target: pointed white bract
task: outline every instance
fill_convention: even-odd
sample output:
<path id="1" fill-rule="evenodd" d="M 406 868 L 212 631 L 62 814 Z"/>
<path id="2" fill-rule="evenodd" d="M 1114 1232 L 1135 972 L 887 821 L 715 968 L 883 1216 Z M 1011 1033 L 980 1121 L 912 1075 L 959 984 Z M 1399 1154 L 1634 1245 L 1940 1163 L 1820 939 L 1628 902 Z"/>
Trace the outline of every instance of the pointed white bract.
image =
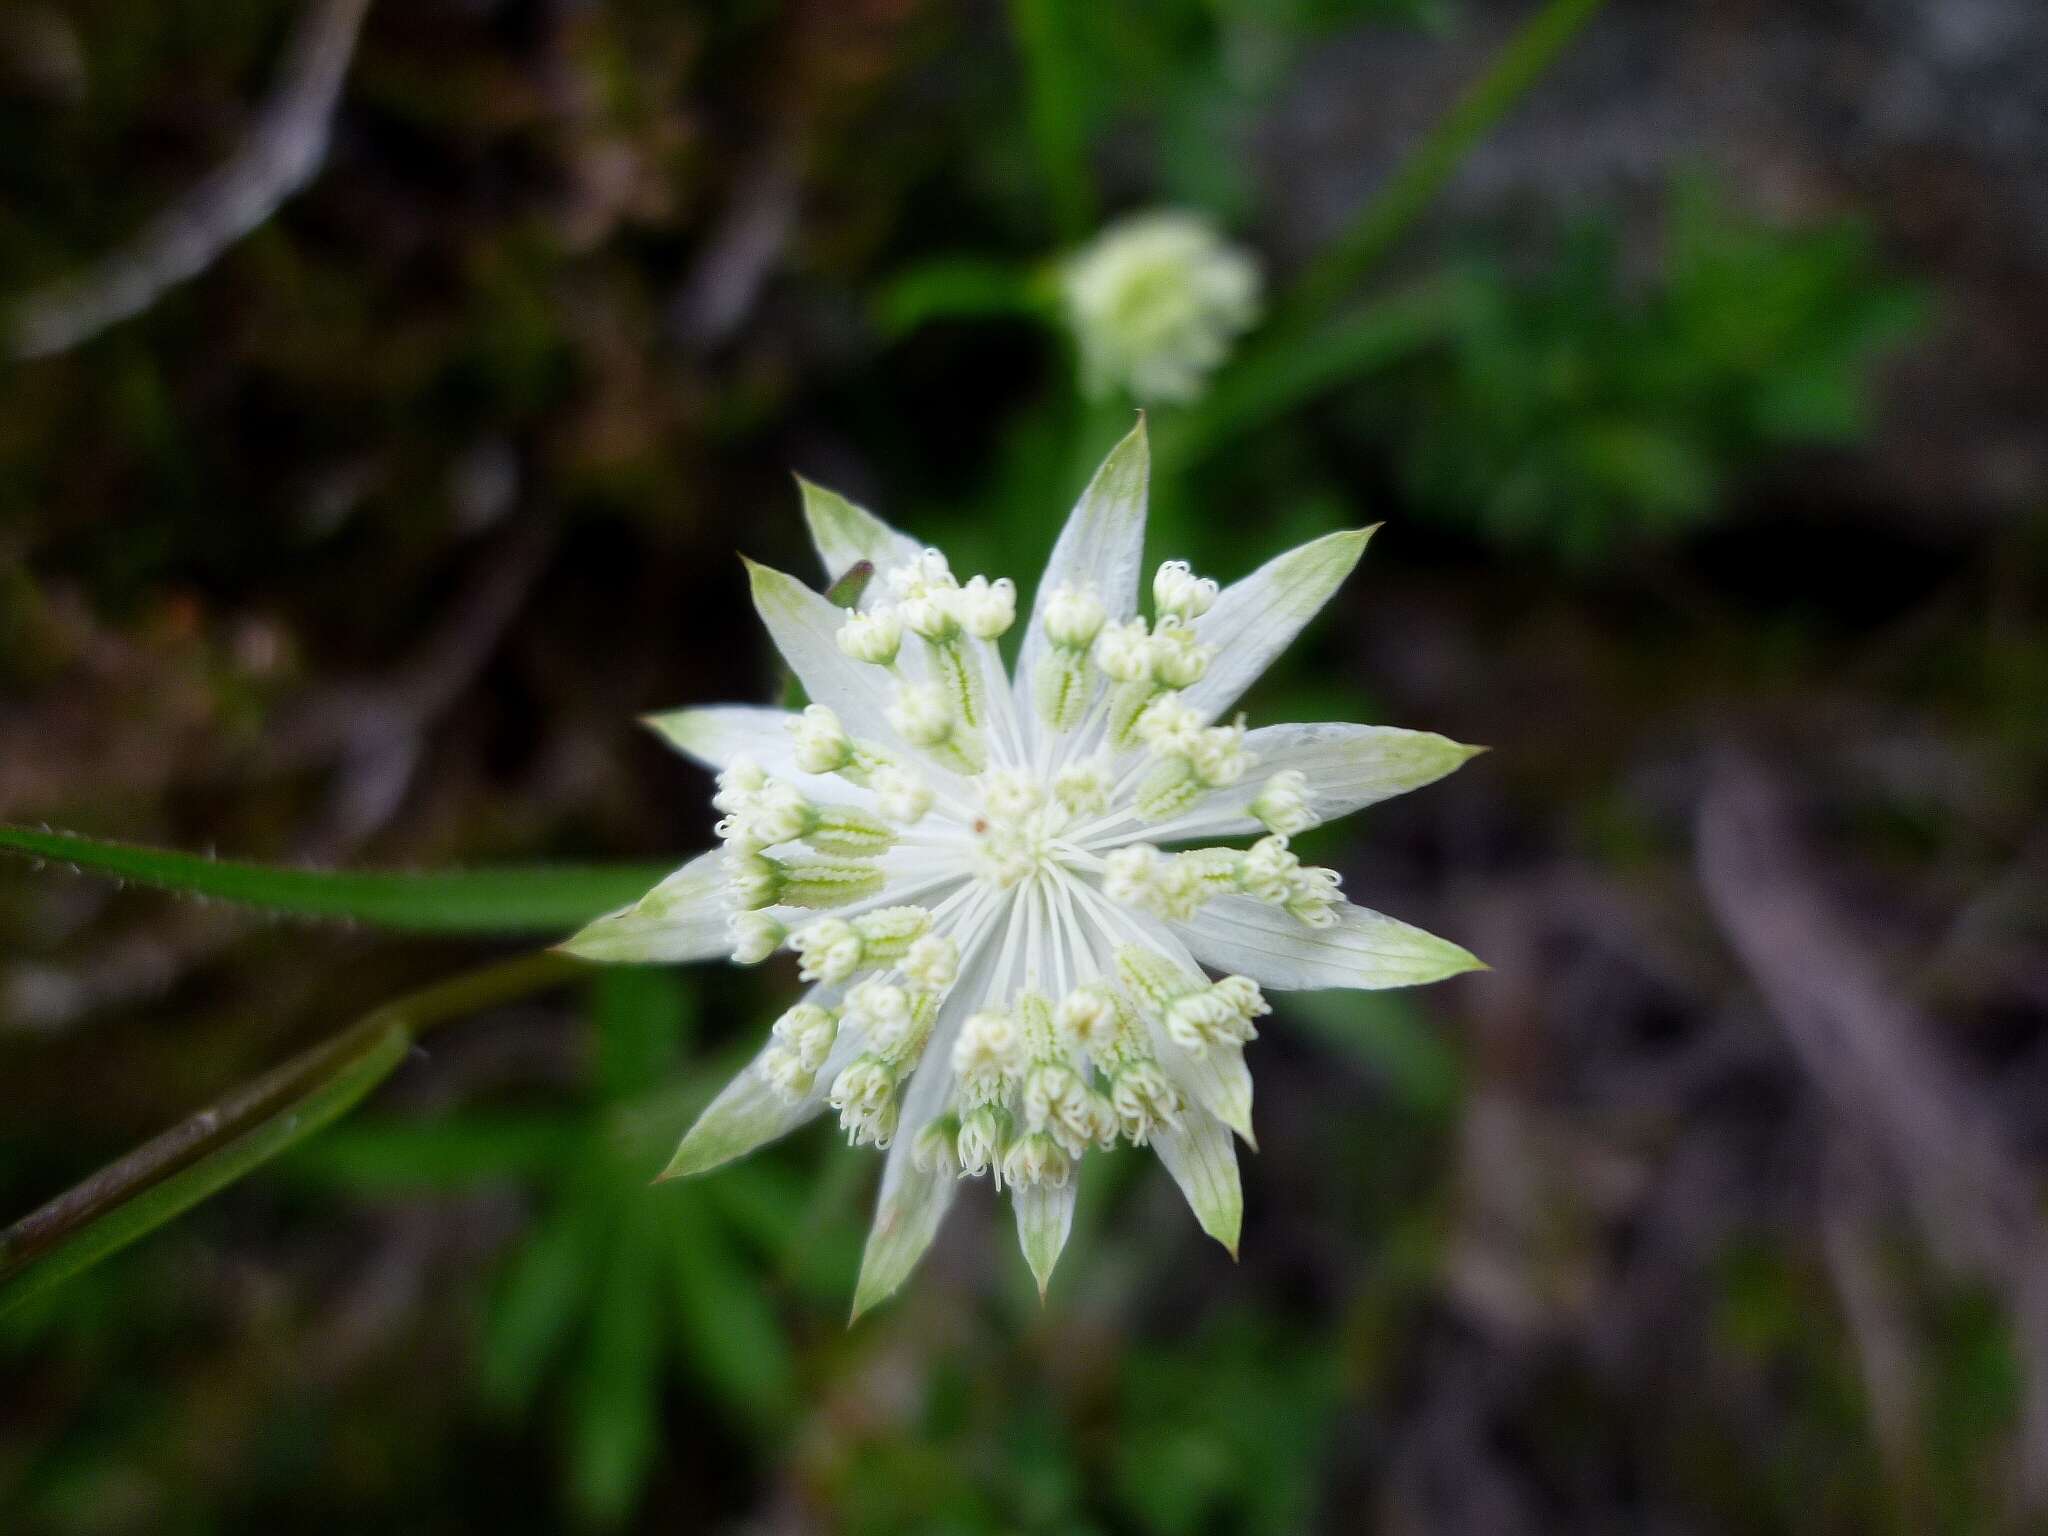
<path id="1" fill-rule="evenodd" d="M 1084 1164 L 1119 1143 L 1156 1151 L 1204 1229 L 1235 1253 L 1243 1208 L 1234 1141 L 1253 1142 L 1253 1086 L 1246 1058 L 1273 989 L 1410 986 L 1479 966 L 1462 948 L 1348 902 L 1335 871 L 1304 864 L 1289 842 L 1298 832 L 1445 775 L 1477 751 L 1428 733 L 1341 724 L 1264 727 L 1218 718 L 1325 603 L 1364 549 L 1365 533 L 1329 535 L 1224 588 L 1175 561 L 1140 580 L 1149 451 L 1142 424 L 1111 454 L 1073 512 L 1032 605 L 1013 675 L 997 644 L 1019 618 L 1011 582 L 968 574 L 834 494 L 803 483 L 805 510 L 830 579 L 862 559 L 876 566 L 857 611 L 838 608 L 790 576 L 749 564 L 757 609 L 812 702 L 800 712 L 741 706 L 679 710 L 647 724 L 715 773 L 718 849 L 693 861 L 633 906 L 593 923 L 563 948 L 591 959 L 637 962 L 794 954 L 810 992 L 775 1020 L 761 1052 L 690 1129 L 664 1177 L 704 1172 L 830 1111 L 851 1143 L 885 1151 L 881 1193 L 855 1300 L 856 1315 L 900 1287 L 932 1240 L 960 1179 L 984 1178 L 1013 1201 L 1021 1247 L 1042 1292 L 1066 1240 Z"/>

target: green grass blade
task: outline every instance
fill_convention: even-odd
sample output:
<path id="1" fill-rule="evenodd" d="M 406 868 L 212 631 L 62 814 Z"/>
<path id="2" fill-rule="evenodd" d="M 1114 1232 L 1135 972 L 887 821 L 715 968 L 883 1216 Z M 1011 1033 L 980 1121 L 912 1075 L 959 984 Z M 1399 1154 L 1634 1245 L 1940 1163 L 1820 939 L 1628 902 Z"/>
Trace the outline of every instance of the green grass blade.
<path id="1" fill-rule="evenodd" d="M 0 1316 L 8 1313 L 167 1222 L 344 1113 L 387 1076 L 409 1050 L 410 1040 L 404 1028 L 394 1025 L 364 1044 L 312 1090 L 167 1178 L 109 1206 L 71 1237 L 0 1286 Z"/>
<path id="2" fill-rule="evenodd" d="M 1601 8 L 1605 0 L 1550 0 L 1506 43 L 1491 66 L 1422 140 L 1348 229 L 1329 246 L 1295 286 L 1286 306 L 1293 323 L 1303 325 L 1342 296 L 1391 248 L 1435 198 L 1472 149 L 1506 115 Z"/>
<path id="3" fill-rule="evenodd" d="M 1028 125 L 1058 234 L 1063 243 L 1075 244 L 1088 233 L 1095 217 L 1095 195 L 1089 163 L 1088 122 L 1070 37 L 1070 23 L 1064 0 L 1011 0 L 1010 9 L 1015 39 L 1025 65 Z"/>
<path id="4" fill-rule="evenodd" d="M 306 917 L 344 920 L 406 931 L 450 933 L 562 933 L 638 898 L 671 871 L 668 865 L 515 866 L 426 873 L 323 871 L 233 861 L 16 826 L 0 825 L 0 850 L 166 890 Z"/>
<path id="5" fill-rule="evenodd" d="M 550 953 L 504 962 L 417 992 L 373 1010 L 354 1025 L 161 1135 L 0 1232 L 0 1317 L 169 1221 L 343 1115 L 398 1066 L 420 1033 L 433 1025 L 541 989 L 575 973 L 574 963 Z"/>

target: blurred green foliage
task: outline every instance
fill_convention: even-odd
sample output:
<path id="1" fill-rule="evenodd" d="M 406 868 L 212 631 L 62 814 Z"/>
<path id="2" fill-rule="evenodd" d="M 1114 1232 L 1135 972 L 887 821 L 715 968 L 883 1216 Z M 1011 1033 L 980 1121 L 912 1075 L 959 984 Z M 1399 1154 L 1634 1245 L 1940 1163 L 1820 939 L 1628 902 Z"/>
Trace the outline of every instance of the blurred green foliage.
<path id="1" fill-rule="evenodd" d="M 325 808 L 330 762 L 267 778 L 191 745 L 264 741 L 293 696 L 426 670 L 418 646 L 504 522 L 543 522 L 558 540 L 547 584 L 449 716 L 420 723 L 411 807 L 367 851 L 422 861 L 693 847 L 706 835 L 701 782 L 628 736 L 635 710 L 766 693 L 730 550 L 802 560 L 790 467 L 843 486 L 975 568 L 1027 578 L 1059 512 L 1129 415 L 1079 402 L 1041 274 L 1062 249 L 1126 206 L 1190 204 L 1260 246 L 1270 194 L 1248 136 L 1333 31 L 1378 24 L 1461 36 L 1474 7 L 1437 0 L 1177 0 L 1137 7 L 1026 0 L 976 13 L 887 3 L 685 7 L 635 0 L 609 7 L 450 5 L 376 9 L 328 175 L 306 197 L 151 314 L 34 373 L 8 365 L 0 444 L 0 674 L 55 765 L 27 791 L 130 827 L 278 854 Z M 1570 1141 L 1488 1142 L 1515 1093 L 1541 1105 L 1566 1045 L 1526 975 L 1484 1020 L 1434 998 L 1287 998 L 1260 1047 L 1261 1134 L 1242 1269 L 1204 1250 L 1155 1167 L 1124 1156 L 1097 1169 L 1048 1310 L 971 1197 L 917 1289 L 850 1335 L 843 1328 L 873 1170 L 817 1133 L 700 1181 L 648 1188 L 676 1135 L 760 1035 L 769 995 L 727 975 L 615 972 L 544 1024 L 574 1058 L 502 1090 L 450 1075 L 437 1103 L 379 1103 L 182 1227 L 0 1325 L 0 1529 L 80 1535 L 277 1529 L 787 1528 L 932 1536 L 1227 1536 L 1361 1528 L 1357 1493 L 1436 1391 L 1486 1407 L 1479 1451 L 1527 1476 L 1532 1508 L 1669 1513 L 1748 1533 L 1999 1530 L 1992 1461 L 2015 1416 L 2014 1353 L 2002 1318 L 1968 1294 L 1932 1307 L 1917 1528 L 1877 1440 L 1837 1298 L 1801 1234 L 1770 1233 L 1686 1295 L 1727 1379 L 1617 1380 L 1665 1341 L 1580 1359 L 1537 1274 L 1634 1250 L 1584 1216 Z M 1520 256 L 1446 262 L 1426 244 L 1397 289 L 1364 276 L 1306 314 L 1281 303 L 1197 407 L 1158 416 L 1154 546 L 1228 578 L 1290 541 L 1387 516 L 1348 625 L 1317 630 L 1250 704 L 1297 718 L 1382 718 L 1381 703 L 1496 712 L 1527 749 L 1487 764 L 1496 799 L 1378 813 L 1327 844 L 1366 897 L 1433 886 L 1483 844 L 1476 912 L 1549 858 L 1666 875 L 1687 856 L 1666 804 L 1617 772 L 1619 717 L 1672 736 L 1665 694 L 1719 709 L 1734 681 L 1809 684 L 1832 654 L 1800 611 L 1703 627 L 1666 667 L 1667 630 L 1618 626 L 1543 695 L 1557 738 L 1516 718 L 1515 662 L 1578 629 L 1521 601 L 1525 549 L 1584 565 L 1643 548 L 1675 565 L 1781 448 L 1861 433 L 1870 369 L 1928 310 L 1854 223 L 1785 231 L 1684 183 L 1645 250 L 1618 206 Z M 62 111 L 0 98 L 0 280 L 19 291 L 118 241 L 235 138 L 295 5 L 77 6 L 90 92 Z M 291 993 L 297 936 L 225 965 L 194 943 L 175 994 L 62 1022 L 79 1046 L 48 1070 L 72 1095 L 0 1118 L 0 1189 L 22 1207 L 176 1112 L 187 1082 L 245 1065 L 249 1032 L 217 1025 L 235 965 L 258 994 Z M 1928 652 L 1926 698 L 2035 751 L 2048 645 L 2011 622 Z M 760 271 L 738 335 L 697 336 L 677 319 L 694 277 L 738 245 L 786 154 L 803 214 Z M 106 959 L 74 894 L 0 888 L 11 929 L 86 974 Z M 1545 1191 L 1533 1259 L 1475 1183 L 1496 1164 Z M 353 1248 L 413 1218 L 475 1246 L 373 1269 Z M 1641 1163 L 1662 1155 L 1666 1107 L 1629 1105 L 1622 1133 L 1576 1098 L 1567 1113 Z M 1407 675 L 1381 678 L 1364 615 L 1388 612 Z M 130 903 L 105 919 L 114 936 L 181 951 Z M 507 465 L 503 505 L 466 494 L 476 462 Z M 78 707 L 100 710 L 113 736 L 66 735 Z M 253 613 L 280 634 L 274 663 L 242 631 Z M 410 1280 L 397 1322 L 356 1316 Z M 1482 656 L 1411 620 L 1433 606 Z M 327 1019 L 333 998 L 296 996 L 295 1018 Z M 102 1079 L 154 1082 L 108 1107 Z M 1477 1370 L 1472 1318 L 1499 1327 Z M 1727 1007 L 1716 959 L 1701 1011 Z M 366 950 L 365 985 L 398 966 Z"/>
<path id="2" fill-rule="evenodd" d="M 1565 233 L 1553 260 L 1532 271 L 1528 260 L 1468 260 L 1449 291 L 1446 345 L 1388 379 L 1370 402 L 1419 506 L 1467 523 L 1505 548 L 1541 547 L 1570 562 L 1591 563 L 1625 548 L 1676 536 L 1716 514 L 1744 475 L 1787 446 L 1851 443 L 1867 429 L 1871 364 L 1916 332 L 1928 309 L 1921 289 L 1888 273 L 1863 226 L 1851 219 L 1809 230 L 1783 230 L 1740 215 L 1707 181 L 1688 180 L 1670 196 L 1663 238 L 1645 272 L 1630 273 L 1615 225 L 1588 221 Z"/>
<path id="3" fill-rule="evenodd" d="M 857 1232 L 821 1225 L 823 1203 L 848 1193 L 843 1182 L 818 1196 L 772 1160 L 757 1160 L 708 1179 L 648 1187 L 683 1123 L 721 1086 L 733 1062 L 682 1070 L 695 1041 L 693 992 L 672 972 L 619 967 L 601 972 L 591 986 L 589 1085 L 581 1115 L 473 1112 L 422 1122 L 356 1122 L 315 1144 L 299 1157 L 294 1173 L 355 1193 L 443 1192 L 518 1175 L 532 1188 L 536 1218 L 493 1284 L 478 1338 L 477 1386 L 486 1409 L 511 1426 L 545 1413 L 558 1423 L 566 1506 L 581 1523 L 611 1527 L 632 1514 L 663 1453 L 664 1399 L 678 1380 L 739 1431 L 770 1444 L 789 1427 L 800 1402 L 788 1323 L 765 1276 L 781 1273 L 809 1307 L 841 1304 L 857 1264 Z"/>

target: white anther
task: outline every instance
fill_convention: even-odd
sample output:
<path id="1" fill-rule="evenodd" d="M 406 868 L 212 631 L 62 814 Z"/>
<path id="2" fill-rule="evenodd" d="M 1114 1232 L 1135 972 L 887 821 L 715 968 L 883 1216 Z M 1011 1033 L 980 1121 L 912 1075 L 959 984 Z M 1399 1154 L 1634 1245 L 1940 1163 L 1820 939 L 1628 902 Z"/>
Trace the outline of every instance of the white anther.
<path id="1" fill-rule="evenodd" d="M 756 794 L 742 816 L 752 837 L 765 847 L 802 838 L 812 822 L 814 811 L 800 791 L 786 781 L 771 781 Z"/>
<path id="2" fill-rule="evenodd" d="M 961 624 L 969 634 L 984 640 L 994 640 L 1006 633 L 1014 625 L 1016 608 L 1015 584 L 1006 577 L 991 582 L 983 576 L 975 575 L 959 591 L 956 601 L 956 611 Z"/>
<path id="3" fill-rule="evenodd" d="M 919 595 L 904 598 L 898 608 L 904 628 L 931 642 L 944 642 L 955 637 L 961 628 L 958 605 L 961 593 L 955 588 L 931 587 Z"/>
<path id="4" fill-rule="evenodd" d="M 880 607 L 867 612 L 851 614 L 835 635 L 840 651 L 853 660 L 887 667 L 894 663 L 900 648 L 903 623 L 898 611 L 889 607 Z"/>
<path id="5" fill-rule="evenodd" d="M 916 824 L 930 810 L 934 802 L 934 793 L 920 776 L 909 770 L 890 764 L 877 768 L 869 778 L 869 787 L 876 793 L 878 808 L 883 816 L 904 825 Z"/>
<path id="6" fill-rule="evenodd" d="M 1308 805 L 1306 776 L 1301 770 L 1287 769 L 1271 775 L 1249 805 L 1250 814 L 1272 833 L 1290 836 L 1315 826 L 1316 820 Z"/>
<path id="7" fill-rule="evenodd" d="M 1213 788 L 1229 786 L 1239 781 L 1253 759 L 1244 746 L 1245 731 L 1242 725 L 1208 727 L 1194 734 L 1185 754 L 1196 775 L 1204 785 Z"/>
<path id="8" fill-rule="evenodd" d="M 983 805 L 992 820 L 1009 823 L 1019 822 L 1044 805 L 1044 793 L 1041 785 L 1024 770 L 1006 769 L 984 773 L 978 781 Z"/>
<path id="9" fill-rule="evenodd" d="M 748 757 L 734 758 L 717 776 L 717 790 L 712 797 L 712 805 L 718 810 L 736 814 L 745 810 L 755 794 L 768 782 L 768 775 L 759 763 Z"/>
<path id="10" fill-rule="evenodd" d="M 1159 877 L 1164 860 L 1158 849 L 1148 844 L 1131 844 L 1113 850 L 1106 856 L 1102 887 L 1104 894 L 1120 904 L 1148 908 L 1155 902 Z"/>
<path id="11" fill-rule="evenodd" d="M 1158 624 L 1147 643 L 1147 657 L 1151 679 L 1164 688 L 1179 689 L 1191 686 L 1203 678 L 1215 649 L 1198 642 L 1192 629 L 1174 619 L 1165 619 Z"/>
<path id="12" fill-rule="evenodd" d="M 909 1041 L 914 1022 L 908 993 L 902 987 L 870 978 L 854 986 L 846 995 L 846 1012 L 849 1020 L 857 1020 L 868 1045 L 876 1054 L 892 1060 Z"/>
<path id="13" fill-rule="evenodd" d="M 1156 615 L 1189 620 L 1205 614 L 1213 605 L 1219 593 L 1218 584 L 1212 579 L 1195 577 L 1187 561 L 1174 560 L 1162 563 L 1155 572 L 1152 589 Z"/>
<path id="14" fill-rule="evenodd" d="M 914 984 L 929 991 L 941 992 L 952 985 L 958 976 L 959 952 L 957 943 L 951 936 L 940 934 L 926 934 L 913 942 L 901 963 L 902 972 Z"/>
<path id="15" fill-rule="evenodd" d="M 890 591 L 899 598 L 920 597 L 934 589 L 949 589 L 957 586 L 944 553 L 934 548 L 927 548 L 909 560 L 891 569 L 885 580 Z"/>
<path id="16" fill-rule="evenodd" d="M 1070 1046 L 1100 1058 L 1115 1040 L 1119 1029 L 1118 1009 L 1114 998 L 1100 985 L 1090 985 L 1072 991 L 1059 1004 L 1055 1017 L 1060 1034 Z"/>
<path id="17" fill-rule="evenodd" d="M 1150 677 L 1150 638 L 1143 618 L 1134 618 L 1123 624 L 1107 623 L 1096 636 L 1091 654 L 1097 667 L 1110 679 L 1120 682 L 1137 682 Z"/>
<path id="18" fill-rule="evenodd" d="M 895 701 L 886 711 L 889 722 L 906 740 L 916 746 L 929 748 L 941 745 L 951 738 L 955 729 L 955 720 L 945 692 L 938 684 L 916 683 L 899 686 Z"/>
<path id="19" fill-rule="evenodd" d="M 863 941 L 851 924 L 842 919 L 829 917 L 818 919 L 795 931 L 788 940 L 789 946 L 800 958 L 800 979 L 836 983 L 846 981 L 860 969 L 864 956 Z"/>
<path id="20" fill-rule="evenodd" d="M 1187 757 L 1193 752 L 1202 728 L 1200 714 L 1170 692 L 1156 698 L 1139 714 L 1135 723 L 1135 734 L 1158 755 Z"/>
<path id="21" fill-rule="evenodd" d="M 1047 640 L 1056 647 L 1071 650 L 1085 649 L 1094 642 L 1107 620 L 1107 610 L 1099 597 L 1090 589 L 1063 586 L 1050 593 L 1043 608 L 1042 625 Z"/>
<path id="22" fill-rule="evenodd" d="M 1261 901 L 1277 904 L 1287 899 L 1300 864 L 1299 858 L 1290 851 L 1286 836 L 1275 834 L 1259 840 L 1247 851 L 1240 869 L 1239 880 L 1245 893 Z"/>
<path id="23" fill-rule="evenodd" d="M 993 1011 L 982 1011 L 969 1016 L 963 1023 L 954 1044 L 951 1061 L 954 1072 L 971 1092 L 985 1092 L 999 1088 L 1011 1073 L 1018 1051 L 1018 1036 L 1014 1023 L 1007 1015 Z"/>
<path id="24" fill-rule="evenodd" d="M 1107 807 L 1113 782 L 1111 766 L 1106 756 L 1099 752 L 1087 758 L 1071 763 L 1059 771 L 1054 780 L 1054 798 L 1071 814 L 1077 815 L 1098 813 Z"/>
<path id="25" fill-rule="evenodd" d="M 815 774 L 827 774 L 835 772 L 852 762 L 854 755 L 853 745 L 835 712 L 823 704 L 811 704 L 790 724 L 796 761 L 802 771 Z"/>
<path id="26" fill-rule="evenodd" d="M 755 964 L 765 960 L 777 951 L 787 937 L 787 930 L 784 924 L 769 914 L 757 910 L 732 913 L 728 919 L 728 932 L 732 945 L 732 958 L 738 964 Z"/>

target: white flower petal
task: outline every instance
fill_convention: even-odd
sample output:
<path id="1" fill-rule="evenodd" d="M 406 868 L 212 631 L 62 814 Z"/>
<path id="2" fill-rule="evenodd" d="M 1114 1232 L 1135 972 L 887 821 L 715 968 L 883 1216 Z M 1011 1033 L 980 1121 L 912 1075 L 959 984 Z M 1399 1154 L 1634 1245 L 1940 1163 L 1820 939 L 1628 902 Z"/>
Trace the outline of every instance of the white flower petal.
<path id="1" fill-rule="evenodd" d="M 797 476 L 806 520 L 829 582 L 836 584 L 854 564 L 865 559 L 873 564 L 877 575 L 915 558 L 924 546 L 839 494 Z M 858 606 L 866 610 L 879 600 L 882 589 L 879 581 L 871 581 Z"/>
<path id="2" fill-rule="evenodd" d="M 1196 1105 L 1185 1107 L 1178 1127 L 1161 1127 L 1150 1143 L 1181 1189 L 1202 1228 L 1236 1257 L 1242 1220 L 1242 1194 L 1232 1132 L 1221 1120 Z"/>
<path id="3" fill-rule="evenodd" d="M 1063 586 L 1093 588 L 1114 620 L 1127 620 L 1136 613 L 1142 560 L 1150 468 L 1149 439 L 1142 415 L 1136 427 L 1107 456 L 1068 518 L 1037 587 L 1016 670 L 1016 705 L 1027 722 L 1037 720 L 1030 693 L 1037 663 L 1047 647 L 1042 624 L 1042 611 L 1052 592 Z"/>
<path id="4" fill-rule="evenodd" d="M 1265 830 L 1247 809 L 1273 774 L 1289 769 L 1303 773 L 1306 804 L 1318 824 L 1333 821 L 1368 806 L 1435 782 L 1486 750 L 1428 732 L 1336 722 L 1266 726 L 1248 733 L 1243 746 L 1255 764 L 1239 783 L 1207 795 L 1186 818 L 1176 820 L 1167 842 L 1237 836 Z"/>
<path id="5" fill-rule="evenodd" d="M 876 1213 L 865 1247 L 850 1322 L 889 1296 L 905 1281 L 929 1247 L 952 1200 L 958 1180 L 951 1171 L 918 1169 L 913 1156 L 917 1135 L 930 1120 L 943 1112 L 953 1093 L 954 1075 L 951 1065 L 953 1043 L 964 1020 L 984 1003 L 995 958 L 985 932 L 975 941 L 958 979 L 942 1004 L 919 1064 L 905 1093 L 897 1134 L 886 1156 Z"/>
<path id="6" fill-rule="evenodd" d="M 814 778 L 797 770 L 790 724 L 800 717 L 793 712 L 770 707 L 734 705 L 681 709 L 642 717 L 642 723 L 685 756 L 714 771 L 726 768 L 736 759 L 749 758 L 777 777 Z"/>
<path id="7" fill-rule="evenodd" d="M 725 1087 L 693 1124 L 658 1178 L 666 1180 L 700 1173 L 739 1157 L 798 1128 L 819 1113 L 833 1081 L 862 1047 L 853 1031 L 842 1028 L 808 1095 L 792 1104 L 773 1090 L 758 1069 L 772 1042 Z M 828 1002 L 837 997 L 838 988 L 814 987 L 805 994 L 805 1002 Z"/>
<path id="8" fill-rule="evenodd" d="M 1459 945 L 1347 901 L 1338 904 L 1338 921 L 1329 928 L 1310 928 L 1281 909 L 1239 895 L 1212 898 L 1192 919 L 1170 925 L 1199 960 L 1216 970 L 1245 974 L 1268 990 L 1335 988 L 1378 989 L 1427 983 L 1486 967 Z"/>
<path id="9" fill-rule="evenodd" d="M 1217 648 L 1204 678 L 1184 691 L 1181 700 L 1208 720 L 1221 715 L 1267 668 L 1323 606 L 1356 565 L 1373 530 L 1369 528 L 1330 534 L 1277 557 L 1223 591 L 1210 611 L 1195 623 L 1200 640 Z"/>
<path id="10" fill-rule="evenodd" d="M 846 612 L 787 574 L 748 560 L 746 564 L 756 608 L 773 641 L 812 702 L 826 705 L 840 715 L 851 733 L 894 743 L 900 740 L 886 723 L 886 712 L 894 697 L 891 681 L 884 669 L 849 659 L 838 647 L 835 634 L 846 619 Z"/>
<path id="11" fill-rule="evenodd" d="M 1037 1283 L 1040 1296 L 1043 1300 L 1052 1274 L 1069 1235 L 1077 1197 L 1080 1172 L 1077 1165 L 1063 1186 L 1040 1184 L 1013 1187 L 1012 1200 L 1021 1248 Z"/>
<path id="12" fill-rule="evenodd" d="M 732 946 L 725 927 L 730 908 L 726 893 L 721 852 L 715 849 L 691 860 L 631 905 L 595 920 L 556 948 L 591 961 L 637 963 L 692 961 L 727 954 Z"/>
<path id="13" fill-rule="evenodd" d="M 1198 1056 L 1175 1043 L 1157 1019 L 1148 1020 L 1149 1041 L 1162 1069 L 1182 1094 L 1221 1120 L 1256 1151 L 1257 1145 L 1252 1126 L 1253 1080 L 1241 1046 L 1211 1046 Z M 1187 971 L 1200 975 L 1197 961 L 1173 930 L 1147 915 L 1139 920 L 1157 946 Z"/>

